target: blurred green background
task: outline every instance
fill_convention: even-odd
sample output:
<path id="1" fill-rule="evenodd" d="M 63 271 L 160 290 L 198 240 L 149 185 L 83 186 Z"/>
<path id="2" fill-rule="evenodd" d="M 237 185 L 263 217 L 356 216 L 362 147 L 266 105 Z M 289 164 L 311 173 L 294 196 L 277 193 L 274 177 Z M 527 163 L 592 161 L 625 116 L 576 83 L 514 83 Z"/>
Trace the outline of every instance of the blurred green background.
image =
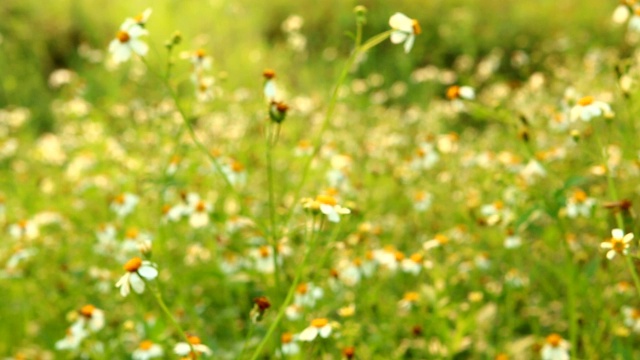
<path id="1" fill-rule="evenodd" d="M 526 1 L 482 0 L 315 1 L 272 0 L 268 2 L 207 0 L 109 1 L 58 0 L 49 2 L 31 0 L 4 0 L 0 6 L 0 85 L 0 107 L 23 106 L 30 108 L 34 117 L 34 131 L 40 133 L 54 128 L 49 102 L 54 96 L 47 83 L 50 72 L 60 68 L 72 69 L 88 82 L 85 99 L 95 104 L 102 98 L 124 90 L 108 74 L 101 63 L 86 60 L 104 52 L 122 21 L 152 7 L 154 11 L 148 24 L 151 52 L 150 61 L 163 62 L 163 44 L 176 29 L 184 35 L 180 50 L 206 49 L 214 58 L 214 67 L 219 79 L 225 79 L 227 89 L 259 86 L 261 79 L 259 75 L 265 66 L 276 69 L 291 89 L 299 93 L 327 92 L 343 59 L 350 49 L 351 41 L 346 33 L 354 30 L 353 7 L 361 3 L 369 9 L 365 38 L 386 30 L 389 16 L 398 10 L 419 20 L 423 30 L 409 56 L 388 41 L 373 50 L 359 70 L 363 74 L 380 73 L 389 84 L 399 80 L 408 82 L 408 95 L 396 101 L 415 103 L 441 91 L 428 84 L 413 84 L 409 80 L 412 71 L 427 64 L 450 69 L 464 53 L 466 61 L 476 64 L 486 55 L 496 51 L 508 59 L 521 51 L 530 57 L 526 70 L 512 68 L 509 61 L 502 61 L 496 75 L 516 82 L 534 71 L 542 70 L 550 57 L 564 52 L 579 56 L 591 48 L 618 43 L 622 32 L 611 25 L 610 15 L 616 5 L 614 1 L 545 0 Z M 296 51 L 287 45 L 288 37 L 282 23 L 293 14 L 301 16 L 303 22 L 298 32 L 307 41 L 304 50 Z M 460 79 L 465 80 L 464 69 L 458 69 Z M 327 79 L 327 83 L 318 83 L 318 79 Z"/>

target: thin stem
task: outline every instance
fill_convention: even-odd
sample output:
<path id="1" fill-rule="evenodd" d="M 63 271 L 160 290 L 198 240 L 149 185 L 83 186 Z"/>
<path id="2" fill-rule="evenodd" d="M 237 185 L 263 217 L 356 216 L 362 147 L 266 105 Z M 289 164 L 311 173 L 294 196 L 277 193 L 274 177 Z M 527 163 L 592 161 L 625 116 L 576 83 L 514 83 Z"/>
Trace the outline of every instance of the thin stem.
<path id="1" fill-rule="evenodd" d="M 307 229 L 307 234 L 305 242 L 308 246 L 301 264 L 298 267 L 296 274 L 285 299 L 280 307 L 276 316 L 263 339 L 254 352 L 250 360 L 255 360 L 259 357 L 262 350 L 280 323 L 285 313 L 289 303 L 292 301 L 297 286 L 300 281 L 304 269 L 310 254 L 312 253 L 317 241 L 317 238 L 315 230 L 315 217 L 313 215 L 310 228 Z"/>
<path id="2" fill-rule="evenodd" d="M 181 337 L 185 339 L 186 342 L 189 346 L 192 354 L 196 354 L 195 355 L 197 359 L 197 354 L 194 349 L 186 333 L 182 328 L 175 318 L 166 305 L 158 288 L 159 287 L 150 287 L 156 301 L 160 307 L 169 319 L 172 324 L 177 330 Z"/>
<path id="3" fill-rule="evenodd" d="M 270 223 L 270 231 L 269 231 L 273 256 L 274 274 L 276 289 L 276 291 L 280 289 L 280 267 L 278 263 L 277 252 L 278 254 L 278 238 L 279 240 L 276 217 L 275 195 L 273 175 L 273 163 L 272 154 L 273 146 L 271 138 L 272 136 L 272 124 L 268 124 L 266 131 L 266 154 L 267 168 L 268 190 L 269 215 Z"/>
<path id="4" fill-rule="evenodd" d="M 321 128 L 313 144 L 313 151 L 308 157 L 303 167 L 302 178 L 295 191 L 294 196 L 294 205 L 299 201 L 302 189 L 305 184 L 308 177 L 312 162 L 319 152 L 321 146 L 324 133 L 328 127 L 333 117 L 339 94 L 342 85 L 346 79 L 349 72 L 358 56 L 364 53 L 389 37 L 392 31 L 390 30 L 377 35 L 371 38 L 364 44 L 360 45 L 362 29 L 362 24 L 357 23 L 357 30 L 355 44 L 355 49 L 347 60 L 341 72 L 335 85 L 328 104 L 326 112 L 321 124 Z M 289 224 L 292 217 L 295 206 L 292 206 L 289 211 L 283 224 Z"/>

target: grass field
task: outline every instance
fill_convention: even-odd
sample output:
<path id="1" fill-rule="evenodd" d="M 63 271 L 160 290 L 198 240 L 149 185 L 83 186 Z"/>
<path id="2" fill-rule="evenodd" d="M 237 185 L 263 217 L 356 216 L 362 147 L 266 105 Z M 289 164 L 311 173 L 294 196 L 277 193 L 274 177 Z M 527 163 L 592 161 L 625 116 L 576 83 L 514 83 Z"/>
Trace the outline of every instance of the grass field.
<path id="1" fill-rule="evenodd" d="M 313 2 L 276 0 L 260 5 L 253 1 L 61 1 L 4 0 L 0 12 L 0 359 L 496 359 L 640 359 L 640 294 L 637 208 L 640 152 L 638 141 L 639 82 L 640 4 L 573 0 L 500 1 L 496 0 Z"/>

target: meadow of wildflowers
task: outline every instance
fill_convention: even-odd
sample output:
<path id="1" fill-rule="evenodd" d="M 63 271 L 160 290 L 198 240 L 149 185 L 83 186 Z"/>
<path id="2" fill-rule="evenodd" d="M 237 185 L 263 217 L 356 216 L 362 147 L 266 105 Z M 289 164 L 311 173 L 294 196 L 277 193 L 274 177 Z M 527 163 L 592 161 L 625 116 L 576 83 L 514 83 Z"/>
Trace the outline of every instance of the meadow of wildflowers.
<path id="1" fill-rule="evenodd" d="M 283 0 L 260 6 L 251 1 L 153 2 L 41 3 L 9 0 L 0 10 L 0 299 L 0 359 L 544 359 L 640 359 L 640 257 L 636 211 L 640 176 L 640 146 L 637 140 L 640 91 L 640 4 L 633 0 L 586 3 L 582 1 L 503 2 L 498 0 L 365 2 L 330 1 L 313 7 Z"/>

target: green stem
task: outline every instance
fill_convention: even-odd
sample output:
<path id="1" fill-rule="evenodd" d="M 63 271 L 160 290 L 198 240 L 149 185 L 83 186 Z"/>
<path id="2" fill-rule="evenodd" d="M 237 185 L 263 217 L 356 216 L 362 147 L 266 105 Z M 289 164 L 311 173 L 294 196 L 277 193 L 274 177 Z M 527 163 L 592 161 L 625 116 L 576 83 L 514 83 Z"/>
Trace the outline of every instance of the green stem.
<path id="1" fill-rule="evenodd" d="M 197 354 L 194 349 L 186 333 L 182 328 L 175 318 L 166 305 L 158 288 L 156 287 L 150 287 L 156 301 L 160 307 L 169 319 L 172 324 L 177 330 L 180 335 L 186 342 L 189 346 L 192 353 L 197 357 Z M 150 284 L 146 281 L 147 285 Z"/>
<path id="2" fill-rule="evenodd" d="M 296 288 L 300 280 L 309 256 L 315 247 L 317 240 L 316 232 L 314 231 L 315 227 L 315 215 L 312 219 L 310 228 L 307 230 L 307 234 L 305 242 L 308 246 L 301 264 L 298 267 L 296 274 L 285 299 L 280 307 L 276 317 L 271 324 L 265 336 L 254 352 L 250 359 L 251 360 L 256 360 L 261 354 L 262 350 L 269 340 L 285 315 L 286 309 L 294 296 Z"/>
<path id="3" fill-rule="evenodd" d="M 355 61 L 359 55 L 364 53 L 375 46 L 379 44 L 390 36 L 392 30 L 386 31 L 371 38 L 364 44 L 360 46 L 362 29 L 362 24 L 357 23 L 357 30 L 355 44 L 355 49 L 347 60 L 341 72 L 335 85 L 328 104 L 326 112 L 321 124 L 321 128 L 313 144 L 313 151 L 308 157 L 303 167 L 302 178 L 295 191 L 294 196 L 294 206 L 291 207 L 283 224 L 289 224 L 292 217 L 295 205 L 299 200 L 302 189 L 305 184 L 308 177 L 312 162 L 319 152 L 321 146 L 324 133 L 327 129 L 333 117 L 339 94 L 340 89 Z"/>
<path id="4" fill-rule="evenodd" d="M 274 133 L 271 130 L 273 125 L 269 123 L 266 130 L 266 153 L 267 169 L 268 191 L 269 214 L 270 224 L 270 231 L 269 231 L 273 256 L 274 274 L 276 289 L 276 293 L 280 288 L 280 267 L 278 263 L 278 239 L 279 239 L 277 226 L 276 215 L 275 196 L 273 174 L 273 161 L 272 156 L 273 144 L 271 139 Z"/>

